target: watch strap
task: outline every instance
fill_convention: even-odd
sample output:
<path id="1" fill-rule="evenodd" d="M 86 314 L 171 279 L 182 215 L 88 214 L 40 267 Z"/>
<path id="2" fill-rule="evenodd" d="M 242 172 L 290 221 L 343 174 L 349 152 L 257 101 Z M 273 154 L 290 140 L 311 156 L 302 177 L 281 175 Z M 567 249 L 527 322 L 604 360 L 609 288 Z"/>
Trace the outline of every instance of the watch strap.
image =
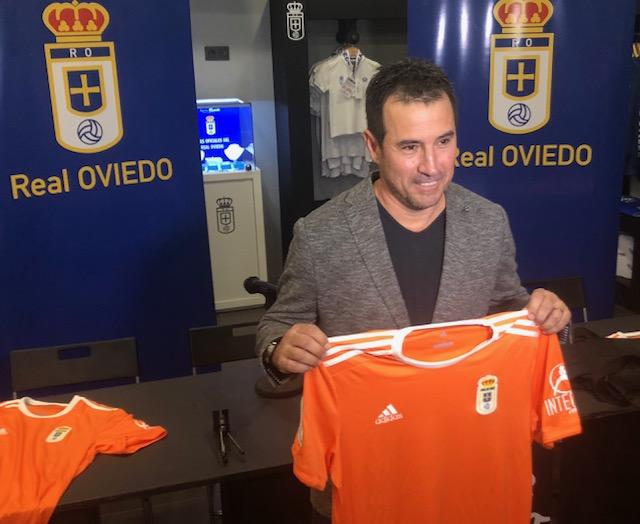
<path id="1" fill-rule="evenodd" d="M 262 355 L 261 361 L 263 368 L 267 375 L 274 384 L 280 385 L 293 375 L 292 374 L 281 372 L 272 362 L 272 357 L 275 350 L 282 337 L 278 337 L 269 343 L 263 352 Z"/>

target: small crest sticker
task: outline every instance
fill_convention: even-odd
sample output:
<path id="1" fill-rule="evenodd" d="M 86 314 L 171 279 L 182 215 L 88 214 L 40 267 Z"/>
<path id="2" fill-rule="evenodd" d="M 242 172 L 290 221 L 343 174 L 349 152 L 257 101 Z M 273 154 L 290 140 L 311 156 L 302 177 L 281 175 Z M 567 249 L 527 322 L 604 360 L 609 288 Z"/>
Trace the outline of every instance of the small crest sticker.
<path id="1" fill-rule="evenodd" d="M 305 35 L 305 28 L 304 21 L 303 4 L 299 2 L 291 2 L 287 4 L 287 32 L 289 40 L 297 41 L 302 40 Z"/>
<path id="2" fill-rule="evenodd" d="M 216 210 L 217 214 L 217 228 L 220 233 L 226 234 L 232 233 L 235 229 L 235 221 L 233 203 L 232 197 L 223 197 L 216 200 L 217 208 Z"/>
<path id="3" fill-rule="evenodd" d="M 205 118 L 205 124 L 206 134 L 210 136 L 214 136 L 216 133 L 216 127 L 215 116 L 213 115 L 207 115 Z"/>
<path id="4" fill-rule="evenodd" d="M 56 428 L 50 433 L 46 439 L 46 442 L 51 443 L 56 443 L 62 441 L 68 435 L 72 428 L 68 426 L 61 426 Z"/>
<path id="5" fill-rule="evenodd" d="M 56 43 L 48 43 L 44 45 L 55 134 L 57 142 L 65 149 L 79 153 L 93 153 L 109 149 L 121 140 L 123 131 L 114 43 L 102 41 L 102 34 L 108 25 L 110 19 L 108 11 L 99 3 L 70 1 L 50 3 L 41 14 L 45 26 L 56 36 Z"/>
<path id="6" fill-rule="evenodd" d="M 497 409 L 498 395 L 498 378 L 493 375 L 486 375 L 478 380 L 477 386 L 476 403 L 476 411 L 481 415 L 487 415 L 492 413 Z"/>
<path id="7" fill-rule="evenodd" d="M 554 8 L 550 0 L 499 0 L 494 6 L 493 13 L 495 18 L 502 27 L 502 33 L 491 35 L 491 55 L 490 62 L 488 116 L 491 125 L 501 131 L 511 134 L 524 134 L 533 132 L 545 126 L 550 118 L 554 33 L 543 33 L 544 26 L 552 16 Z"/>

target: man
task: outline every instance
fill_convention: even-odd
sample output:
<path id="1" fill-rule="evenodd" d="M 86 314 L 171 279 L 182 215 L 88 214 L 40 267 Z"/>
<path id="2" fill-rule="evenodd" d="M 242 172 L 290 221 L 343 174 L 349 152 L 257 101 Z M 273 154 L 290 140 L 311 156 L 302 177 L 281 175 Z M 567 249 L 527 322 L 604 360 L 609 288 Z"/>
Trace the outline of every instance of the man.
<path id="1" fill-rule="evenodd" d="M 277 381 L 293 373 L 303 373 L 317 366 L 326 350 L 327 336 L 481 317 L 494 312 L 528 308 L 530 318 L 546 333 L 556 333 L 570 321 L 570 311 L 554 293 L 538 288 L 530 296 L 520 284 L 515 259 L 515 247 L 504 208 L 452 183 L 457 146 L 456 123 L 456 103 L 451 83 L 443 71 L 430 62 L 408 59 L 381 68 L 371 81 L 366 94 L 367 125 L 365 142 L 380 171 L 298 221 L 279 286 L 278 298 L 259 324 L 257 346 L 268 374 Z M 312 504 L 319 513 L 330 517 L 328 498 L 312 494 Z"/>

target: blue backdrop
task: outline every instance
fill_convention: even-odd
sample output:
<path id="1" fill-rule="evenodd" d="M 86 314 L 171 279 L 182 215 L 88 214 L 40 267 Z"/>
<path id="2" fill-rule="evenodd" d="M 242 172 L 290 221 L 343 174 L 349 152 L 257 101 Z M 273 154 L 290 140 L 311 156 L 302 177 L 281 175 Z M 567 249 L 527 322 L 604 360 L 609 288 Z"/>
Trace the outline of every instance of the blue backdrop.
<path id="1" fill-rule="evenodd" d="M 610 316 L 613 306 L 618 217 L 629 110 L 631 50 L 635 5 L 634 0 L 613 0 L 605 5 L 595 0 L 518 1 L 510 0 L 409 0 L 409 55 L 433 59 L 446 70 L 454 82 L 459 102 L 458 138 L 459 154 L 455 180 L 506 207 L 516 241 L 521 279 L 526 280 L 583 275 L 591 318 Z"/>
<path id="2" fill-rule="evenodd" d="M 188 328 L 215 322 L 198 139 L 188 0 L 128 1 L 103 0 L 97 10 L 86 9 L 86 4 L 62 4 L 62 9 L 48 8 L 49 2 L 34 0 L 3 0 L 0 4 L 0 285 L 0 399 L 9 393 L 8 352 L 13 349 L 132 336 L 136 336 L 143 379 L 189 373 Z"/>

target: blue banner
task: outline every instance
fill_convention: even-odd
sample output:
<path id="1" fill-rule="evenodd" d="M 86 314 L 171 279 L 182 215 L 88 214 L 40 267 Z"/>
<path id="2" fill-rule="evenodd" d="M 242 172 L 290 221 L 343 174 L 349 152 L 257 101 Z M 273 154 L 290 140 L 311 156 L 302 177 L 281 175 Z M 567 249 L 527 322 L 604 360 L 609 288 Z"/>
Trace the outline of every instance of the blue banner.
<path id="1" fill-rule="evenodd" d="M 409 0 L 409 55 L 430 58 L 443 67 L 453 81 L 459 101 L 456 181 L 503 205 L 509 214 L 517 246 L 520 275 L 523 280 L 583 276 L 591 318 L 609 317 L 613 310 L 619 201 L 629 112 L 631 51 L 635 5 L 632 0 L 613 0 L 604 10 L 602 2 L 576 0 Z"/>
<path id="2" fill-rule="evenodd" d="M 8 351 L 21 348 L 64 344 L 129 336 L 136 336 L 142 377 L 147 379 L 189 373 L 188 328 L 215 322 L 202 179 L 200 166 L 188 0 L 73 2 L 52 3 L 40 0 L 3 0 L 0 4 L 0 240 L 1 262 L 0 399 L 9 392 Z"/>

